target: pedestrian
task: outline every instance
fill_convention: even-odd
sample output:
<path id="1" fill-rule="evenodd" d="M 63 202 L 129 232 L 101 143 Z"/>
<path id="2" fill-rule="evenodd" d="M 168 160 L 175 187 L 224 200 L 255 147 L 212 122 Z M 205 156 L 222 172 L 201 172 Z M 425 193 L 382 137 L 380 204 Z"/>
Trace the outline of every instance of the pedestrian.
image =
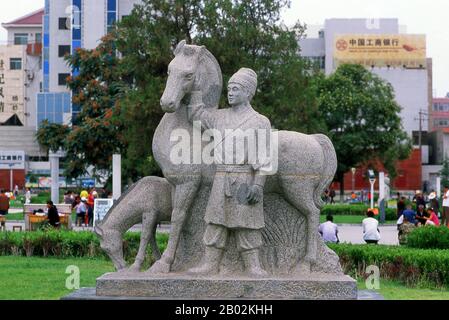
<path id="1" fill-rule="evenodd" d="M 363 233 L 363 237 L 364 241 L 368 244 L 377 244 L 380 239 L 380 231 L 378 228 L 378 220 L 374 218 L 375 214 L 373 210 L 372 209 L 368 209 L 367 214 L 367 218 L 366 218 L 362 221 Z"/>
<path id="2" fill-rule="evenodd" d="M 97 193 L 94 188 L 89 195 L 87 200 L 88 212 L 88 224 L 91 228 L 93 225 L 94 212 L 94 208 L 95 198 L 99 197 L 98 196 L 98 193 Z"/>
<path id="3" fill-rule="evenodd" d="M 426 211 L 426 213 L 425 217 L 426 221 L 425 225 L 431 225 L 438 226 L 440 225 L 439 220 L 437 216 L 432 208 L 428 208 Z"/>
<path id="4" fill-rule="evenodd" d="M 417 203 L 416 204 L 417 209 L 419 205 L 423 205 L 424 207 L 426 206 L 426 202 L 423 196 L 423 195 L 420 190 L 416 190 L 415 197 L 414 195 L 413 202 Z"/>
<path id="5" fill-rule="evenodd" d="M 327 188 L 324 192 L 324 197 L 323 195 L 324 201 L 326 204 L 327 204 L 329 200 L 329 191 Z"/>
<path id="6" fill-rule="evenodd" d="M 0 216 L 4 216 L 8 214 L 9 206 L 10 208 L 9 199 L 7 195 L 6 195 L 4 190 L 0 190 Z M 5 229 L 5 222 L 2 221 L 1 227 L 4 229 Z"/>
<path id="7" fill-rule="evenodd" d="M 80 200 L 80 201 L 76 206 L 76 225 L 80 228 L 85 220 L 85 219 L 87 211 L 87 204 L 86 206 L 87 199 L 84 197 L 83 196 Z"/>
<path id="8" fill-rule="evenodd" d="M 19 189 L 18 185 L 15 185 L 14 189 L 14 193 L 13 193 L 14 195 L 14 197 L 16 200 L 19 194 Z"/>
<path id="9" fill-rule="evenodd" d="M 400 217 L 405 209 L 406 204 L 405 203 L 405 197 L 400 197 L 398 192 L 397 209 L 397 218 L 401 218 Z"/>
<path id="10" fill-rule="evenodd" d="M 423 227 L 426 223 L 427 222 L 426 215 L 427 214 L 423 205 L 421 203 L 418 207 L 416 214 L 417 226 L 422 225 Z"/>
<path id="11" fill-rule="evenodd" d="M 26 188 L 25 199 L 25 204 L 30 204 L 31 202 L 31 193 L 30 188 Z"/>
<path id="12" fill-rule="evenodd" d="M 319 228 L 319 232 L 326 243 L 339 243 L 338 232 L 338 226 L 334 223 L 333 222 L 333 216 L 329 214 L 326 218 L 326 222 L 320 224 Z"/>
<path id="13" fill-rule="evenodd" d="M 407 242 L 407 238 L 409 233 L 413 231 L 416 227 L 414 223 L 410 223 L 404 216 L 403 222 L 399 227 L 398 238 L 400 246 L 401 245 L 405 245 Z"/>
<path id="14" fill-rule="evenodd" d="M 57 208 L 51 200 L 47 201 L 47 210 L 48 208 L 47 215 L 49 224 L 55 228 L 59 228 L 60 224 L 60 219 L 59 214 Z"/>
<path id="15" fill-rule="evenodd" d="M 434 212 L 438 217 L 440 216 L 440 212 L 439 203 L 436 192 L 433 189 L 432 192 L 429 194 L 430 208 L 432 208 Z"/>
<path id="16" fill-rule="evenodd" d="M 407 203 L 406 208 L 403 212 L 404 219 L 405 218 L 406 218 L 408 222 L 415 224 L 417 223 L 416 220 L 416 213 L 413 209 L 412 211 L 412 205 Z"/>
<path id="17" fill-rule="evenodd" d="M 441 224 L 445 226 L 449 226 L 449 185 L 445 185 L 444 188 L 444 193 L 442 207 L 443 207 L 442 214 Z"/>
<path id="18" fill-rule="evenodd" d="M 334 189 L 332 187 L 329 192 L 330 202 L 330 204 L 334 204 L 335 203 L 334 198 L 336 195 L 336 193 Z"/>

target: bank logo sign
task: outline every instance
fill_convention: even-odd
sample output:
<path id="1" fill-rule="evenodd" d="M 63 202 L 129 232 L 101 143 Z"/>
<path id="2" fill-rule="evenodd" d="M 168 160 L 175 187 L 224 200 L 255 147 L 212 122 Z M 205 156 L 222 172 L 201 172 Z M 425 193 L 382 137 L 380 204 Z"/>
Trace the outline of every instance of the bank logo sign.
<path id="1" fill-rule="evenodd" d="M 382 67 L 396 67 L 416 69 L 426 69 L 426 39 L 425 35 L 386 34 L 346 34 L 344 35 L 336 35 L 334 41 L 334 64 L 336 68 L 341 64 L 346 63 L 359 64 L 367 66 Z"/>

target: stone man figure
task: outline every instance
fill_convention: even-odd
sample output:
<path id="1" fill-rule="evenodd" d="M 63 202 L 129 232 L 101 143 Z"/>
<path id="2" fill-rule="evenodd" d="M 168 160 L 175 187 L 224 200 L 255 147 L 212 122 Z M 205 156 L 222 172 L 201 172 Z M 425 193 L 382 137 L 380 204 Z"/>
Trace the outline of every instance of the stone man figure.
<path id="1" fill-rule="evenodd" d="M 263 201 L 263 192 L 266 176 L 262 171 L 270 164 L 269 155 L 269 147 L 271 127 L 270 121 L 264 116 L 256 112 L 249 103 L 256 92 L 257 82 L 257 75 L 252 69 L 242 68 L 230 78 L 228 85 L 228 101 L 232 108 L 209 111 L 201 103 L 201 94 L 193 94 L 191 100 L 189 111 L 189 120 L 194 121 L 200 121 L 202 129 L 212 129 L 218 131 L 218 138 L 214 133 L 214 158 L 216 166 L 216 171 L 205 215 L 207 225 L 203 240 L 206 246 L 205 254 L 202 265 L 189 271 L 193 273 L 200 274 L 211 274 L 218 273 L 220 264 L 230 233 L 234 233 L 237 245 L 244 263 L 246 273 L 252 276 L 266 276 L 266 272 L 261 266 L 259 258 L 259 248 L 262 244 L 261 230 L 264 226 Z M 265 148 L 267 157 L 260 157 L 259 148 Z M 248 142 L 238 145 L 238 140 L 242 141 L 246 136 Z M 257 156 L 253 157 L 256 149 Z M 254 139 L 249 138 L 252 134 Z"/>

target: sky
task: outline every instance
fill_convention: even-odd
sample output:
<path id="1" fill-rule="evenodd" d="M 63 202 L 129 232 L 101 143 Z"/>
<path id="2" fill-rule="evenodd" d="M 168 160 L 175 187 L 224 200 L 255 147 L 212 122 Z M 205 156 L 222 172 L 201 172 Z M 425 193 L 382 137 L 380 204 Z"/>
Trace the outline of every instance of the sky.
<path id="1" fill-rule="evenodd" d="M 297 20 L 308 25 L 323 25 L 325 19 L 334 18 L 398 18 L 400 25 L 407 26 L 407 33 L 426 34 L 427 38 L 427 56 L 433 58 L 433 79 L 434 95 L 439 97 L 444 96 L 449 92 L 449 0 L 291 0 L 291 7 L 284 10 L 282 17 L 287 25 L 293 24 Z M 44 6 L 44 0 L 0 0 L 0 23 L 8 22 Z M 0 27 L 0 43 L 5 43 L 7 35 L 4 29 Z"/>

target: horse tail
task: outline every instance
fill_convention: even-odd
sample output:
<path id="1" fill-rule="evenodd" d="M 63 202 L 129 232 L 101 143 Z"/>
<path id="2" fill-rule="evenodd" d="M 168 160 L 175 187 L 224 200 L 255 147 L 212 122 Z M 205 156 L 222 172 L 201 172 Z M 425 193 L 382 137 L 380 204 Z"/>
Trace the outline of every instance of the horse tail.
<path id="1" fill-rule="evenodd" d="M 324 161 L 322 171 L 322 178 L 319 183 L 315 189 L 314 196 L 314 202 L 317 208 L 321 209 L 325 202 L 322 199 L 322 195 L 326 188 L 328 188 L 330 184 L 333 180 L 337 169 L 337 158 L 335 150 L 333 145 L 330 139 L 326 136 L 322 134 L 316 134 L 312 135 L 318 142 L 321 146 L 324 157 Z"/>

